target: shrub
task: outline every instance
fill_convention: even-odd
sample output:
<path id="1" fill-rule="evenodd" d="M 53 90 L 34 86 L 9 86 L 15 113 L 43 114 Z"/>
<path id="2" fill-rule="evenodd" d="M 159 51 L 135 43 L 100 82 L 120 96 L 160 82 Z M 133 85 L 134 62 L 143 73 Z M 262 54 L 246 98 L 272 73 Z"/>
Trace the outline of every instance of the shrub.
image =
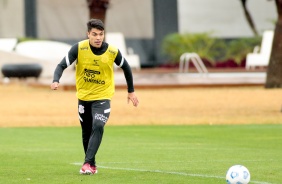
<path id="1" fill-rule="evenodd" d="M 238 65 L 246 57 L 247 53 L 251 53 L 255 45 L 259 45 L 262 37 L 246 38 L 242 38 L 227 40 L 212 37 L 210 33 L 198 33 L 192 34 L 188 33 L 182 34 L 177 33 L 173 33 L 166 36 L 163 41 L 162 46 L 162 50 L 163 54 L 169 57 L 170 61 L 174 63 L 178 63 L 180 57 L 183 53 L 188 52 L 192 53 L 192 52 L 196 53 L 203 59 L 205 59 L 215 64 L 215 62 L 226 60 L 234 60 Z"/>
<path id="2" fill-rule="evenodd" d="M 233 59 L 238 65 L 245 58 L 248 53 L 253 52 L 253 48 L 257 45 L 259 45 L 261 40 L 261 37 L 255 37 L 253 38 L 243 38 L 235 39 L 227 43 L 225 60 L 226 59 Z"/>
<path id="3" fill-rule="evenodd" d="M 215 59 L 221 59 L 223 50 L 225 45 L 223 41 L 215 38 L 211 38 L 210 33 L 204 33 L 188 34 L 190 33 L 183 34 L 173 33 L 175 34 L 170 34 L 165 37 L 163 42 L 162 45 L 162 49 L 163 53 L 169 57 L 173 62 L 179 62 L 179 59 L 182 54 L 186 52 L 192 52 L 196 53 L 202 58 L 204 58 L 210 61 L 215 61 Z"/>

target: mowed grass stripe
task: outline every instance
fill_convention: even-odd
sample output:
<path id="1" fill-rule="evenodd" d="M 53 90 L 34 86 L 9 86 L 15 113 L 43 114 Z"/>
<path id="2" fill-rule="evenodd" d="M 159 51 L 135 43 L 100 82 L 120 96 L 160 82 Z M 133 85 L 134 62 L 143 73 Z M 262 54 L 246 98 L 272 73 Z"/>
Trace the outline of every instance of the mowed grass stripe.
<path id="1" fill-rule="evenodd" d="M 282 161 L 281 157 L 282 149 L 281 143 L 282 139 L 281 131 L 282 125 L 216 125 L 212 126 L 204 125 L 192 126 L 106 126 L 103 141 L 97 156 L 97 165 L 101 166 L 98 174 L 91 177 L 78 175 L 81 165 L 74 165 L 69 163 L 83 162 L 84 155 L 81 142 L 80 127 L 65 127 L 4 128 L 0 128 L 0 141 L 1 145 L 0 154 L 0 183 L 115 183 L 216 183 L 224 183 L 225 173 L 231 165 L 240 164 L 245 165 L 251 172 L 251 183 L 266 183 L 277 184 L 282 182 L 281 172 L 282 168 Z"/>

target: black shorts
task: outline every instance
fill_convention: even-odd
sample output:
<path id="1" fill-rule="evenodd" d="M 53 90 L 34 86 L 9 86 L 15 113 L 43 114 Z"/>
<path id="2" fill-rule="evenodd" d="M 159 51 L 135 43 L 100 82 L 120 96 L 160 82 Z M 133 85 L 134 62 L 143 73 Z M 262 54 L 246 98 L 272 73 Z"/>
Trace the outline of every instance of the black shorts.
<path id="1" fill-rule="evenodd" d="M 110 115 L 111 108 L 110 107 L 110 100 L 104 100 L 86 101 L 78 100 L 78 113 L 81 124 L 91 124 L 95 121 L 100 121 L 104 123 L 106 123 L 107 122 Z"/>

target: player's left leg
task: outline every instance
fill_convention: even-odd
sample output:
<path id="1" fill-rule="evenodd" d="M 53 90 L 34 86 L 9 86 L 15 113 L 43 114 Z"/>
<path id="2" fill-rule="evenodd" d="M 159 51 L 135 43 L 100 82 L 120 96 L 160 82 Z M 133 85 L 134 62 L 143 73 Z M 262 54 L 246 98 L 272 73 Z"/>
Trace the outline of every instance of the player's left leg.
<path id="1" fill-rule="evenodd" d="M 92 124 L 92 130 L 85 158 L 85 163 L 88 163 L 95 166 L 96 162 L 95 161 L 95 157 L 101 143 L 104 131 L 104 127 L 110 115 L 110 100 L 99 100 L 92 103 L 92 117 L 93 121 Z"/>

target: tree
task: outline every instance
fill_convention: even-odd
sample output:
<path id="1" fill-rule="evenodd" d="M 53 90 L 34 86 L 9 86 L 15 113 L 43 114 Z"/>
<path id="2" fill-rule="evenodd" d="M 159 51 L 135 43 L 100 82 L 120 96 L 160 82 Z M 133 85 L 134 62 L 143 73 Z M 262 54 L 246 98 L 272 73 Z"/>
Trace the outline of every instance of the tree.
<path id="1" fill-rule="evenodd" d="M 258 33 L 256 29 L 255 25 L 251 16 L 247 8 L 246 2 L 248 1 L 246 0 L 241 0 L 242 5 L 243 7 L 244 13 L 248 23 L 252 30 L 255 36 L 258 36 Z"/>
<path id="2" fill-rule="evenodd" d="M 273 42 L 269 65 L 267 69 L 267 77 L 266 81 L 265 88 L 282 88 L 282 51 L 281 53 L 282 47 L 282 0 L 275 0 L 276 6 L 277 7 L 278 19 L 276 23 L 275 29 Z"/>
<path id="3" fill-rule="evenodd" d="M 105 24 L 106 15 L 106 11 L 108 7 L 109 3 L 110 0 L 87 0 L 89 11 L 89 15 L 90 19 L 92 18 L 99 19 L 103 21 Z"/>
<path id="4" fill-rule="evenodd" d="M 277 20 L 275 28 L 273 41 L 271 54 L 269 64 L 267 70 L 267 77 L 265 85 L 265 88 L 282 88 L 282 51 L 281 53 L 282 47 L 282 0 L 275 0 L 278 16 L 278 20 Z M 248 22 L 254 33 L 255 33 L 255 27 L 253 23 L 252 19 L 246 7 L 246 1 L 248 0 L 241 0 L 241 2 L 243 6 L 246 18 Z"/>

